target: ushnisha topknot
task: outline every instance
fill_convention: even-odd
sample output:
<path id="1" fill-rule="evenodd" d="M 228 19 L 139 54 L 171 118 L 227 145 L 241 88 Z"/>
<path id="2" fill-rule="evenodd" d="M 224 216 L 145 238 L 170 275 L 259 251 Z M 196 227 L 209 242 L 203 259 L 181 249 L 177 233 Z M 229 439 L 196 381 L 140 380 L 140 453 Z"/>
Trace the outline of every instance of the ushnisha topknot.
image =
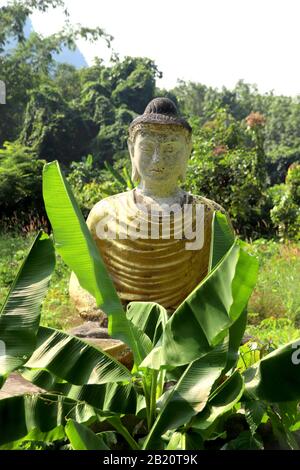
<path id="1" fill-rule="evenodd" d="M 158 97 L 150 101 L 146 107 L 144 113 L 133 120 L 129 127 L 129 134 L 132 136 L 134 132 L 133 131 L 136 126 L 140 126 L 150 124 L 159 124 L 171 126 L 174 125 L 182 127 L 187 130 L 191 135 L 192 129 L 188 122 L 183 118 L 179 116 L 177 108 L 175 104 L 171 99 L 162 97 Z"/>

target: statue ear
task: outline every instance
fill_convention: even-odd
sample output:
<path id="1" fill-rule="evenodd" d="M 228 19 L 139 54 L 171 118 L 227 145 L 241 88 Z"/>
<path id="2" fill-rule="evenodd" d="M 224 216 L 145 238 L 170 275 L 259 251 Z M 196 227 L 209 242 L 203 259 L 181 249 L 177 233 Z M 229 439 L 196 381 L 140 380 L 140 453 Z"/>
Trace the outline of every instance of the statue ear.
<path id="1" fill-rule="evenodd" d="M 132 170 L 131 176 L 132 182 L 137 182 L 140 180 L 140 176 L 136 168 L 134 161 L 134 144 L 129 138 L 127 142 L 127 143 L 130 156 L 131 160 Z"/>
<path id="2" fill-rule="evenodd" d="M 193 145 L 191 139 L 187 144 L 186 152 L 185 165 L 183 169 L 182 170 L 181 174 L 179 176 L 179 181 L 184 182 L 186 178 L 186 172 L 188 161 L 191 155 Z"/>
<path id="3" fill-rule="evenodd" d="M 128 139 L 127 142 L 128 150 L 130 155 L 131 161 L 133 160 L 134 156 L 134 144 L 131 139 Z"/>
<path id="4" fill-rule="evenodd" d="M 132 161 L 132 171 L 131 176 L 132 182 L 139 182 L 140 180 L 140 176 L 136 168 L 134 163 Z"/>
<path id="5" fill-rule="evenodd" d="M 179 176 L 179 181 L 183 183 L 184 183 L 184 182 L 186 178 L 186 167 Z"/>

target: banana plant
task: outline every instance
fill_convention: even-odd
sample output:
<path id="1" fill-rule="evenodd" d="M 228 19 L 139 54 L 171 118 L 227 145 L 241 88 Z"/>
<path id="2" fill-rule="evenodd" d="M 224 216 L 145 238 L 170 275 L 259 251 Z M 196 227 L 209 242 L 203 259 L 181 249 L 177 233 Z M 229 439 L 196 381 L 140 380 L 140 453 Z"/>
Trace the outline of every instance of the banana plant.
<path id="1" fill-rule="evenodd" d="M 0 385 L 1 387 L 10 373 L 24 364 L 34 350 L 36 345 L 36 336 L 38 331 L 41 309 L 41 305 L 47 291 L 51 275 L 55 265 L 55 258 L 53 244 L 49 237 L 44 232 L 39 232 L 32 245 L 27 256 L 22 265 L 14 281 L 0 312 L 0 340 L 3 347 L 3 352 L 0 356 Z"/>
<path id="2" fill-rule="evenodd" d="M 55 263 L 54 247 L 51 239 L 41 231 L 34 242 L 17 275 L 2 309 L 0 317 L 0 338 L 5 347 L 0 357 L 1 387 L 11 372 L 17 371 L 33 383 L 40 383 L 44 390 L 54 389 L 54 393 L 43 392 L 30 395 L 23 395 L 0 399 L 0 444 L 13 443 L 12 448 L 16 447 L 23 442 L 26 435 L 26 441 L 37 440 L 49 442 L 71 436 L 74 440 L 74 433 L 79 431 L 81 423 L 89 423 L 101 420 L 112 420 L 114 426 L 130 440 L 129 436 L 119 419 L 119 415 L 123 413 L 134 414 L 137 406 L 137 395 L 133 387 L 131 374 L 124 366 L 105 353 L 72 336 L 56 330 L 39 326 L 42 305 Z M 78 425 L 65 427 L 69 419 L 75 420 Z M 94 408 L 90 403 L 94 402 L 98 405 Z M 84 396 L 89 397 L 84 402 Z"/>
<path id="3" fill-rule="evenodd" d="M 70 188 L 56 161 L 44 166 L 43 191 L 46 209 L 52 225 L 56 250 L 77 276 L 81 285 L 95 297 L 97 305 L 108 314 L 110 336 L 125 342 L 133 351 L 134 365 L 131 372 L 104 352 L 66 333 L 34 324 L 34 342 L 24 358 L 14 366 L 26 378 L 46 391 L 29 397 L 18 396 L 0 400 L 0 422 L 5 421 L 5 428 L 0 426 L 0 444 L 18 447 L 23 441 L 62 440 L 72 449 L 105 449 L 111 447 L 112 437 L 121 435 L 131 449 L 199 449 L 204 447 L 205 442 L 224 434 L 220 428 L 230 414 L 243 410 L 247 419 L 248 427 L 237 442 L 224 443 L 224 448 L 262 447 L 257 431 L 267 407 L 278 430 L 289 433 L 289 446 L 296 447 L 292 426 L 296 428 L 299 417 L 295 414 L 292 424 L 284 416 L 288 401 L 300 399 L 300 371 L 289 364 L 294 344 L 288 345 L 243 371 L 237 367 L 239 344 L 245 330 L 247 303 L 257 277 L 257 261 L 245 251 L 244 244 L 235 238 L 224 215 L 216 212 L 213 218 L 210 260 L 210 270 L 207 276 L 181 304 L 170 318 L 162 306 L 147 302 L 132 302 L 125 312 L 119 298 Z M 282 373 L 287 386 L 275 387 L 275 371 Z M 103 423 L 111 428 L 109 432 L 101 430 Z M 27 307 L 21 313 L 27 321 Z M 92 431 L 91 427 L 99 426 L 98 431 Z"/>

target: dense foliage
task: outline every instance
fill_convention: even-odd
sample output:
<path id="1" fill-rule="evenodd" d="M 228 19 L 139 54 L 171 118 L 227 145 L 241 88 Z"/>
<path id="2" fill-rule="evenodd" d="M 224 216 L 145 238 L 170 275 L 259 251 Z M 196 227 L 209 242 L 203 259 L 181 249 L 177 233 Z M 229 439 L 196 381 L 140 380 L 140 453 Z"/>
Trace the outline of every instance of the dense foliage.
<path id="1" fill-rule="evenodd" d="M 44 392 L 0 399 L 0 419 L 6 420 L 6 427 L 0 431 L 0 449 L 50 448 L 83 450 L 124 449 L 144 450 L 153 449 L 181 450 L 192 449 L 299 449 L 299 392 L 298 341 L 289 343 L 273 352 L 256 351 L 250 342 L 240 347 L 246 323 L 247 303 L 256 281 L 257 261 L 245 251 L 246 244 L 236 239 L 224 214 L 214 213 L 209 273 L 201 284 L 187 297 L 170 318 L 162 306 L 149 302 L 131 302 L 125 312 L 73 195 L 57 163 L 45 165 L 43 187 L 45 205 L 54 230 L 55 248 L 108 316 L 110 335 L 127 343 L 132 352 L 133 368 L 128 369 L 105 352 L 61 331 L 40 326 L 41 307 L 55 263 L 54 247 L 50 237 L 39 232 L 14 282 L 0 315 L 0 339 L 6 347 L 0 359 L 0 387 L 4 384 L 9 375 L 16 370 L 33 383 L 43 388 Z M 280 384 L 276 383 L 278 374 L 281 378 Z"/>
<path id="2" fill-rule="evenodd" d="M 154 96 L 162 95 L 171 97 L 191 123 L 194 131 L 193 150 L 185 184 L 186 189 L 217 201 L 228 211 L 237 234 L 246 239 L 278 236 L 282 239 L 299 239 L 300 227 L 300 101 L 289 97 L 260 94 L 256 88 L 240 81 L 233 90 L 217 90 L 200 84 L 180 82 L 172 91 L 156 89 L 156 80 L 161 74 L 151 59 L 113 56 L 109 66 L 97 59 L 93 66 L 78 70 L 67 64 L 58 64 L 52 57 L 65 45 L 73 49 L 77 37 L 112 39 L 102 30 L 66 25 L 61 32 L 46 38 L 33 32 L 28 39 L 24 35 L 24 24 L 33 10 L 47 11 L 50 7 L 65 9 L 63 0 L 11 0 L 0 12 L 0 79 L 6 82 L 7 104 L 0 107 L 0 201 L 1 221 L 10 229 L 19 224 L 24 232 L 47 224 L 43 217 L 41 169 L 45 162 L 58 159 L 68 175 L 65 179 L 57 162 L 45 165 L 43 191 L 46 208 L 54 233 L 54 239 L 40 231 L 13 283 L 11 269 L 3 263 L 0 274 L 6 288 L 13 284 L 0 313 L 0 340 L 5 349 L 0 356 L 0 389 L 14 370 L 44 389 L 43 393 L 0 399 L 0 420 L 6 424 L 0 430 L 0 449 L 225 449 L 300 449 L 299 383 L 299 296 L 293 291 L 298 274 L 295 260 L 299 253 L 297 245 L 290 244 L 289 257 L 276 261 L 275 242 L 258 240 L 250 246 L 235 237 L 223 214 L 216 212 L 213 219 L 209 274 L 169 318 L 164 308 L 156 303 L 132 302 L 125 311 L 83 217 L 98 200 L 109 195 L 133 188 L 126 148 L 128 125 Z M 69 269 L 75 272 L 82 286 L 90 292 L 107 315 L 110 336 L 126 343 L 132 351 L 133 367 L 130 371 L 106 353 L 73 336 L 47 326 L 66 326 L 67 314 L 74 314 L 65 302 Z M 275 259 L 259 279 L 259 289 L 251 296 L 257 278 L 257 262 L 254 255 L 260 246 Z M 244 336 L 249 298 L 251 307 L 249 337 Z M 14 263 L 24 255 L 16 241 Z M 61 257 L 48 290 L 55 263 L 55 249 Z M 53 300 L 56 304 L 59 318 L 51 318 Z M 17 41 L 14 48 L 7 47 L 12 40 Z M 63 279 L 63 292 L 56 286 Z M 290 282 L 291 289 L 283 289 L 286 282 Z"/>
<path id="3" fill-rule="evenodd" d="M 45 162 L 44 160 L 38 159 L 35 153 L 31 148 L 23 146 L 17 142 L 11 143 L 5 142 L 0 150 L 0 206 L 4 214 L 12 215 L 15 211 L 19 213 L 35 210 L 37 213 L 42 211 L 41 198 L 41 171 Z"/>
<path id="4" fill-rule="evenodd" d="M 300 164 L 294 163 L 289 167 L 286 178 L 286 184 L 276 185 L 269 190 L 274 192 L 273 199 L 275 203 L 271 211 L 271 218 L 274 224 L 278 229 L 278 233 L 285 238 L 298 238 L 300 231 Z"/>
<path id="5" fill-rule="evenodd" d="M 297 170 L 291 169 L 287 178 L 288 168 L 300 159 L 300 103 L 298 98 L 276 96 L 272 93 L 260 94 L 256 87 L 239 81 L 233 90 L 218 90 L 201 84 L 180 82 L 173 90 L 159 90 L 156 86 L 156 79 L 161 76 L 154 62 L 147 58 L 126 57 L 121 60 L 116 53 L 112 54 L 111 63 L 106 66 L 99 57 L 92 66 L 78 69 L 70 65 L 57 63 L 53 57 L 63 46 L 74 47 L 76 38 L 80 36 L 92 40 L 101 37 L 109 44 L 112 38 L 99 28 L 93 30 L 80 26 L 73 28 L 68 22 L 60 33 L 44 38 L 36 33 L 24 38 L 23 28 L 27 18 L 35 8 L 45 12 L 49 7 L 62 8 L 64 2 L 56 0 L 24 1 L 13 0 L 0 9 L 0 79 L 6 83 L 7 105 L 0 105 L 0 143 L 2 154 L 10 159 L 10 168 L 17 168 L 20 154 L 30 153 L 34 165 L 24 180 L 21 169 L 15 172 L 15 183 L 25 198 L 17 200 L 21 211 L 17 216 L 25 223 L 24 210 L 29 202 L 28 188 L 32 187 L 32 193 L 40 194 L 38 161 L 58 159 L 64 167 L 85 215 L 96 201 L 105 196 L 130 188 L 130 168 L 126 143 L 129 124 L 136 115 L 142 113 L 147 103 L 156 95 L 169 96 L 177 103 L 181 113 L 190 120 L 194 131 L 194 148 L 185 186 L 187 190 L 202 194 L 218 202 L 228 211 L 238 234 L 249 239 L 265 236 L 299 239 L 299 201 L 293 189 L 297 182 Z M 9 187 L 5 181 L 0 181 L 1 189 L 0 211 L 8 218 L 11 214 Z M 43 216 L 41 200 L 35 199 L 38 215 Z M 89 154 L 92 162 L 87 176 L 85 165 Z M 14 48 L 7 47 L 11 40 L 17 41 Z M 0 178 L 6 178 L 4 166 Z"/>

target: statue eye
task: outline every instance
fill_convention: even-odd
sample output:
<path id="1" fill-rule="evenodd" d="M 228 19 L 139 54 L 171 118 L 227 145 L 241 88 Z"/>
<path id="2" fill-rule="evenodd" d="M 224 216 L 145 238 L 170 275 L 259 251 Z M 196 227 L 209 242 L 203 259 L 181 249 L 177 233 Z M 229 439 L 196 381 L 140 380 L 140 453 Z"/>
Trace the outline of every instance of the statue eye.
<path id="1" fill-rule="evenodd" d="M 141 146 L 141 150 L 142 150 L 146 152 L 152 152 L 153 150 L 153 146 L 149 145 L 143 145 Z"/>
<path id="2" fill-rule="evenodd" d="M 175 148 L 173 145 L 169 145 L 165 147 L 164 151 L 167 153 L 169 153 L 174 152 Z"/>

